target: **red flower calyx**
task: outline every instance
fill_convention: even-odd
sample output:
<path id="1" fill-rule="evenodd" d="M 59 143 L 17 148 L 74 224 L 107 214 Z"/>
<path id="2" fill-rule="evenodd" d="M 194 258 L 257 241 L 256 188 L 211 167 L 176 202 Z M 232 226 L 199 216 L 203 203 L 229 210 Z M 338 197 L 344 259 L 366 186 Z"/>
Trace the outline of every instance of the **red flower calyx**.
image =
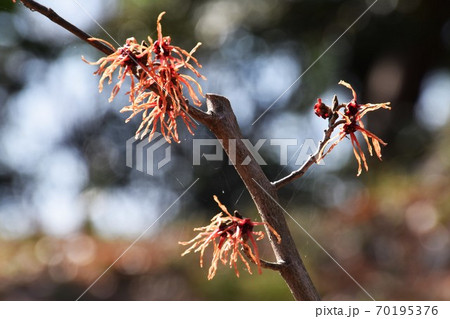
<path id="1" fill-rule="evenodd" d="M 323 103 L 321 98 L 319 98 L 318 97 L 317 102 L 314 106 L 314 110 L 315 114 L 319 117 L 321 117 L 324 119 L 330 118 L 332 114 L 332 112 L 331 108 L 327 106 Z"/>

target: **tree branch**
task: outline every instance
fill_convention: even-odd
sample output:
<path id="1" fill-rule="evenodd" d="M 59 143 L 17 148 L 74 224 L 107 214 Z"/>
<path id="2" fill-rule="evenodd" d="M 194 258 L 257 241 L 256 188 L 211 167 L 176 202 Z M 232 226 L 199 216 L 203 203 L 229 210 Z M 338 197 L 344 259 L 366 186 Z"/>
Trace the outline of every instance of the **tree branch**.
<path id="1" fill-rule="evenodd" d="M 290 173 L 290 174 L 279 180 L 271 183 L 276 189 L 278 189 L 303 176 L 310 167 L 319 160 L 321 160 L 324 149 L 331 138 L 331 136 L 335 128 L 341 124 L 345 124 L 345 120 L 337 121 L 338 115 L 337 111 L 344 106 L 338 104 L 337 96 L 335 95 L 333 98 L 333 109 L 334 113 L 329 120 L 329 124 L 328 129 L 324 131 L 324 135 L 322 140 L 319 144 L 317 151 L 309 157 L 307 161 L 298 169 Z"/>
<path id="2" fill-rule="evenodd" d="M 92 40 L 92 36 L 83 31 L 60 16 L 52 9 L 44 6 L 37 2 L 32 0 L 20 0 L 23 4 L 26 7 L 32 11 L 38 12 L 76 36 L 90 45 L 107 55 L 114 53 L 112 49 L 101 42 L 94 40 Z M 210 120 L 210 116 L 206 113 L 202 111 L 198 108 L 194 107 L 187 102 L 188 108 L 187 113 L 191 116 L 196 120 L 204 124 Z M 158 92 L 156 85 L 148 89 Z M 138 74 L 134 75 L 139 78 Z"/>
<path id="3" fill-rule="evenodd" d="M 242 134 L 228 99 L 222 96 L 213 94 L 207 94 L 207 112 L 196 118 L 196 114 L 192 113 L 193 117 L 201 122 L 213 132 L 228 155 L 250 194 L 263 221 L 270 225 L 277 231 L 281 238 L 280 244 L 270 230 L 265 226 L 277 263 L 264 263 L 267 268 L 272 267 L 279 271 L 287 284 L 296 300 L 321 300 L 304 266 L 286 222 L 283 212 L 277 202 L 278 198 L 277 190 L 270 182 L 243 142 Z M 250 158 L 250 163 L 245 166 L 246 158 Z"/>
<path id="4" fill-rule="evenodd" d="M 267 226 L 265 227 L 277 261 L 276 263 L 261 261 L 261 266 L 267 268 L 279 271 L 286 282 L 296 300 L 321 300 L 305 268 L 289 230 L 283 212 L 277 202 L 278 198 L 277 189 L 268 179 L 243 142 L 241 132 L 234 113 L 231 107 L 229 100 L 222 96 L 213 94 L 206 94 L 207 111 L 205 112 L 188 104 L 188 114 L 211 130 L 221 142 L 224 149 L 227 153 L 250 194 L 257 208 L 262 220 L 273 227 L 281 237 L 280 244 Z M 108 55 L 113 53 L 112 49 L 97 41 L 89 41 L 90 36 L 62 18 L 51 9 L 30 0 L 20 0 L 26 7 L 43 15 L 97 49 Z M 247 157 L 251 159 L 248 165 L 243 164 Z"/>
<path id="5" fill-rule="evenodd" d="M 285 263 L 277 263 L 266 261 L 260 258 L 259 261 L 262 268 L 270 269 L 276 271 L 280 271 L 282 268 L 287 266 L 287 264 Z M 243 250 L 245 254 L 251 262 L 255 263 L 256 264 L 253 259 L 252 255 L 250 252 L 248 247 L 244 247 Z"/>
<path id="6" fill-rule="evenodd" d="M 197 107 L 191 105 L 187 99 L 186 102 L 188 109 L 186 112 L 188 114 L 194 119 L 206 126 L 208 126 L 207 124 L 212 122 L 213 120 L 213 113 L 209 112 L 210 111 L 205 112 L 200 109 Z M 205 95 L 208 96 L 208 94 Z"/>
<path id="7" fill-rule="evenodd" d="M 36 2 L 31 0 L 20 0 L 23 4 L 26 7 L 32 11 L 38 12 L 45 16 L 52 21 L 65 29 L 79 38 L 102 52 L 107 55 L 111 55 L 114 51 L 109 47 L 98 41 L 88 39 L 93 37 L 89 35 L 58 15 L 55 11 Z"/>
<path id="8" fill-rule="evenodd" d="M 101 42 L 92 39 L 93 37 L 80 29 L 66 20 L 60 16 L 52 9 L 42 5 L 32 0 L 20 0 L 23 4 L 26 7 L 32 11 L 36 11 L 45 16 L 52 21 L 68 31 L 95 48 L 107 55 L 114 53 L 114 51 L 109 47 Z M 199 122 L 204 123 L 209 120 L 208 114 L 193 106 L 187 101 L 188 109 L 187 113 Z M 156 87 L 150 87 L 149 89 L 158 92 Z M 134 75 L 138 77 L 138 73 Z"/>

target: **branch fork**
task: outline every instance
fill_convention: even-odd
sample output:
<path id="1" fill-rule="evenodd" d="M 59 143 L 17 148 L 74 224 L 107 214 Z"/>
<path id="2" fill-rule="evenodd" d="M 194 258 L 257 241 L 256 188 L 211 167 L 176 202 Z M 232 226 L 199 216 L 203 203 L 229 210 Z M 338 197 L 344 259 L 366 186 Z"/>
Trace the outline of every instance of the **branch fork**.
<path id="1" fill-rule="evenodd" d="M 325 133 L 317 154 L 313 155 L 301 168 L 281 180 L 271 183 L 266 176 L 257 162 L 242 141 L 242 133 L 228 99 L 220 95 L 212 94 L 206 94 L 206 112 L 189 104 L 186 112 L 194 119 L 205 125 L 216 137 L 221 143 L 225 151 L 230 155 L 230 140 L 235 140 L 237 145 L 233 145 L 234 165 L 252 198 L 263 222 L 273 227 L 283 239 L 278 243 L 277 239 L 265 225 L 275 257 L 277 262 L 260 261 L 262 267 L 278 271 L 284 279 L 296 300 L 320 300 L 320 297 L 309 275 L 297 250 L 282 210 L 278 203 L 278 195 L 277 190 L 288 183 L 302 176 L 307 169 L 316 161 L 316 157 L 325 146 L 330 137 L 333 130 L 339 123 L 333 123 Z M 113 54 L 112 49 L 99 41 L 93 41 L 90 35 L 82 31 L 56 14 L 53 10 L 31 0 L 20 0 L 24 5 L 33 11 L 37 11 L 84 41 L 107 55 Z M 251 160 L 247 166 L 241 164 L 248 156 Z"/>

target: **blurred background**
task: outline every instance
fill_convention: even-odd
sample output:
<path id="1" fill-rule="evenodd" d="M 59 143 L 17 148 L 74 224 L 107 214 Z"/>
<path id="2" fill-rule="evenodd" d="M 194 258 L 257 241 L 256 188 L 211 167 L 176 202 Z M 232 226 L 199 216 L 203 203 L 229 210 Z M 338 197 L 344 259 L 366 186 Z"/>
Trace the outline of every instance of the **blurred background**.
<path id="1" fill-rule="evenodd" d="M 230 99 L 244 135 L 254 142 L 261 138 L 320 139 L 326 123 L 313 114 L 312 107 L 319 96 L 329 105 L 335 93 L 343 103 L 351 99 L 350 91 L 336 84 L 342 79 L 354 85 L 361 103 L 392 101 L 392 111 L 381 110 L 367 116 L 366 126 L 390 145 L 383 148 L 383 162 L 369 158 L 369 172 L 356 177 L 357 166 L 348 139 L 338 145 L 322 166 L 313 166 L 306 175 L 280 192 L 281 205 L 377 300 L 450 300 L 450 2 L 446 0 L 380 0 L 344 35 L 278 100 L 277 99 L 374 1 L 370 0 L 197 0 L 93 0 L 41 1 L 60 15 L 92 35 L 116 44 L 133 35 L 140 41 L 155 36 L 156 16 L 164 10 L 163 33 L 172 37 L 172 43 L 189 50 L 200 40 L 203 44 L 196 54 L 208 80 L 201 82 L 205 92 L 221 93 Z M 206 280 L 207 268 L 200 269 L 197 253 L 181 257 L 184 248 L 177 243 L 194 237 L 193 227 L 205 225 L 219 211 L 211 196 L 215 193 L 230 210 L 239 209 L 245 216 L 258 219 L 257 212 L 235 170 L 224 161 L 203 161 L 201 166 L 192 166 L 192 136 L 181 127 L 182 144 L 171 146 L 172 161 L 152 176 L 126 166 L 125 145 L 138 126 L 137 120 L 124 125 L 127 115 L 118 112 L 128 101 L 124 89 L 112 103 L 107 103 L 111 86 L 98 94 L 98 78 L 91 74 L 97 69 L 82 62 L 81 55 L 93 62 L 103 55 L 40 15 L 8 0 L 0 0 L 0 300 L 75 300 L 144 230 L 157 221 L 145 234 L 84 296 L 82 300 L 293 300 L 280 275 L 269 270 L 251 276 L 242 269 L 239 280 L 232 270 L 222 265 L 213 281 Z M 370 299 L 292 220 L 287 220 L 311 276 L 324 300 L 366 300 Z M 288 167 L 279 165 L 279 150 L 266 143 L 260 152 L 269 165 L 263 167 L 270 179 L 280 178 L 296 167 L 295 152 L 300 145 L 290 147 Z M 204 127 L 197 128 L 195 138 L 214 138 Z M 266 242 L 260 247 L 265 258 L 274 259 Z M 168 207 L 198 178 L 198 182 L 167 211 Z M 273 102 L 277 101 L 261 119 L 251 125 Z"/>

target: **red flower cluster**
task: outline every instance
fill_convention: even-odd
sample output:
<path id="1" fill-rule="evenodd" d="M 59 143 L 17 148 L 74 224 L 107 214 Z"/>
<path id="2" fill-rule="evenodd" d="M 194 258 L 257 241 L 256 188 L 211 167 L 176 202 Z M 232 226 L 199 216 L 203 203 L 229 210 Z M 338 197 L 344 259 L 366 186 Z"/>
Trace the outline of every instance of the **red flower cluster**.
<path id="1" fill-rule="evenodd" d="M 203 95 L 201 87 L 193 77 L 179 73 L 181 69 L 188 69 L 201 79 L 206 79 L 195 68 L 190 61 L 200 68 L 202 67 L 192 55 L 202 43 L 198 43 L 189 53 L 179 47 L 171 45 L 171 38 L 162 36 L 161 18 L 166 12 L 162 12 L 159 16 L 157 22 L 157 31 L 158 37 L 155 42 L 148 36 L 148 43 L 143 41 L 140 45 L 135 38 L 128 38 L 124 46 L 116 49 L 109 43 L 101 39 L 91 38 L 92 41 L 99 41 L 105 44 L 116 52 L 93 63 L 85 62 L 95 65 L 100 65 L 98 70 L 94 74 L 101 75 L 99 83 L 99 91 L 103 91 L 103 82 L 108 78 L 108 84 L 112 83 L 113 73 L 119 68 L 117 80 L 109 99 L 110 103 L 119 91 L 123 83 L 128 76 L 131 80 L 131 85 L 128 93 L 131 104 L 122 108 L 121 112 L 132 112 L 126 122 L 130 121 L 133 117 L 142 112 L 142 121 L 136 133 L 136 138 L 142 138 L 148 134 L 150 140 L 158 127 L 168 142 L 172 140 L 179 142 L 176 119 L 181 118 L 191 134 L 195 125 L 187 114 L 189 104 L 183 93 L 184 87 L 195 105 L 200 107 L 201 103 L 193 87 L 194 85 L 202 97 Z"/>
<path id="2" fill-rule="evenodd" d="M 350 84 L 344 81 L 340 81 L 339 84 L 348 88 L 352 91 L 353 99 L 348 103 L 344 105 L 344 113 L 335 110 L 344 122 L 344 123 L 339 134 L 328 141 L 324 147 L 331 142 L 335 140 L 326 152 L 323 151 L 318 161 L 331 151 L 336 145 L 346 137 L 349 136 L 352 143 L 354 154 L 359 166 L 357 175 L 359 176 L 362 171 L 362 163 L 366 171 L 368 171 L 368 167 L 366 158 L 360 144 L 355 134 L 358 130 L 362 135 L 367 144 L 369 153 L 373 157 L 373 150 L 380 160 L 382 157 L 380 144 L 387 145 L 384 141 L 369 131 L 365 129 L 363 124 L 362 119 L 367 113 L 382 108 L 390 110 L 390 102 L 374 104 L 364 104 L 362 105 L 357 103 L 357 97 L 356 93 Z M 333 111 L 322 103 L 319 98 L 317 103 L 314 105 L 315 114 L 323 118 L 329 118 L 333 115 Z"/>
<path id="3" fill-rule="evenodd" d="M 218 199 L 214 194 L 214 199 L 222 211 L 211 219 L 211 224 L 207 226 L 193 229 L 200 232 L 196 237 L 187 242 L 180 242 L 181 245 L 188 245 L 193 244 L 181 255 L 184 256 L 192 251 L 200 253 L 200 266 L 203 267 L 203 258 L 206 247 L 212 243 L 213 247 L 213 256 L 207 279 L 210 280 L 215 276 L 217 270 L 219 259 L 224 265 L 228 264 L 235 269 L 236 276 L 239 277 L 239 273 L 237 265 L 238 258 L 242 260 L 250 274 L 252 274 L 250 266 L 240 250 L 241 247 L 245 252 L 247 256 L 258 266 L 258 272 L 261 273 L 261 268 L 258 248 L 256 242 L 264 238 L 264 234 L 261 230 L 257 232 L 253 231 L 254 226 L 262 225 L 266 225 L 275 236 L 280 243 L 281 239 L 277 232 L 268 224 L 263 222 L 254 222 L 249 218 L 243 218 L 236 210 L 232 216 L 225 207 Z M 250 241 L 251 245 L 247 242 Z"/>

